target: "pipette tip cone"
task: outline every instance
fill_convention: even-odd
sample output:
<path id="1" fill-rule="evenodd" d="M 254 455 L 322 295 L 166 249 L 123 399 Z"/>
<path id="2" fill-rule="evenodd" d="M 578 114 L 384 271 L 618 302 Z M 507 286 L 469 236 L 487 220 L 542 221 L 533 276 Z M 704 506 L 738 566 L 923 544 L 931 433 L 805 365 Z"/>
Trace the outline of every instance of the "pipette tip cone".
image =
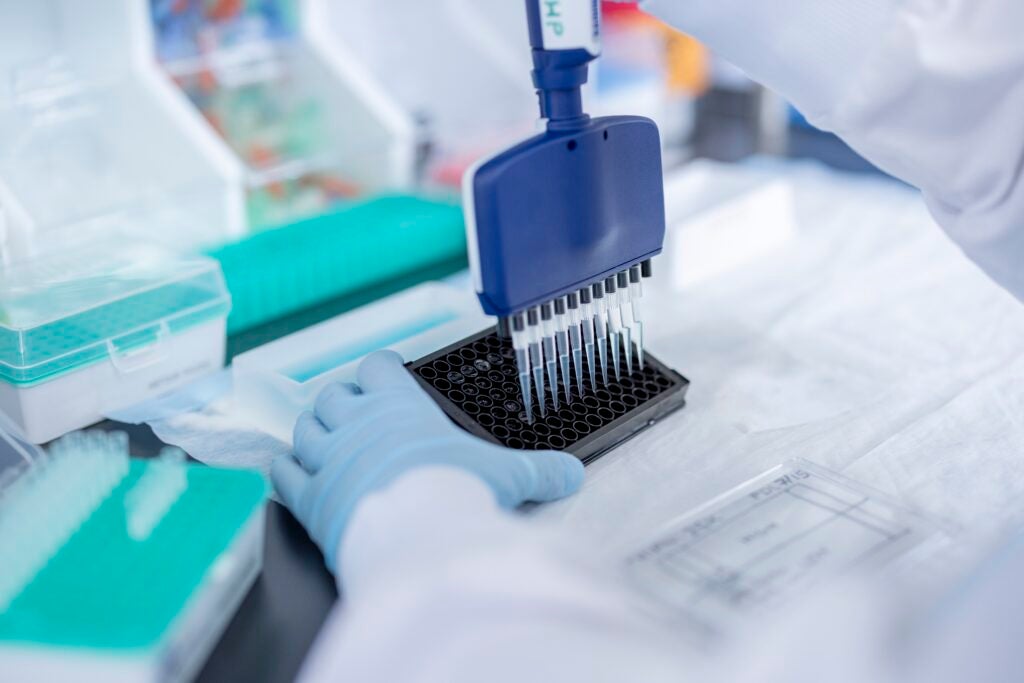
<path id="1" fill-rule="evenodd" d="M 622 336 L 625 354 L 626 362 L 627 375 L 633 375 L 633 356 L 632 349 L 631 332 L 630 328 L 624 328 Z"/>
<path id="2" fill-rule="evenodd" d="M 574 366 L 578 390 L 578 394 L 581 398 L 584 394 L 583 373 L 582 363 L 583 353 L 582 349 L 574 349 L 573 354 Z"/>
<path id="3" fill-rule="evenodd" d="M 621 367 L 619 348 L 619 333 L 613 331 L 610 335 L 612 354 L 613 367 L 615 376 L 617 381 L 621 379 Z"/>
<path id="4" fill-rule="evenodd" d="M 560 356 L 562 376 L 563 378 L 563 385 L 565 389 L 566 397 L 567 402 L 571 404 L 572 400 L 570 366 L 570 362 L 568 354 Z"/>
<path id="5" fill-rule="evenodd" d="M 538 409 L 542 417 L 546 415 L 544 379 L 544 369 L 541 367 L 534 367 L 533 371 L 535 387 L 538 401 Z"/>
<path id="6" fill-rule="evenodd" d="M 644 330 L 643 323 L 638 321 L 637 324 L 637 352 L 639 367 L 642 372 L 645 369 L 644 360 Z"/>
<path id="7" fill-rule="evenodd" d="M 585 350 L 586 354 L 588 371 L 592 389 L 596 387 L 595 360 L 594 344 L 585 344 Z"/>
<path id="8" fill-rule="evenodd" d="M 522 391 L 522 396 L 524 408 L 526 415 L 528 424 L 533 424 L 531 384 L 528 373 L 519 373 L 520 386 Z"/>
<path id="9" fill-rule="evenodd" d="M 549 385 L 551 389 L 553 408 L 557 411 L 560 406 L 558 387 L 557 370 L 556 361 L 552 360 L 546 362 L 548 374 Z"/>

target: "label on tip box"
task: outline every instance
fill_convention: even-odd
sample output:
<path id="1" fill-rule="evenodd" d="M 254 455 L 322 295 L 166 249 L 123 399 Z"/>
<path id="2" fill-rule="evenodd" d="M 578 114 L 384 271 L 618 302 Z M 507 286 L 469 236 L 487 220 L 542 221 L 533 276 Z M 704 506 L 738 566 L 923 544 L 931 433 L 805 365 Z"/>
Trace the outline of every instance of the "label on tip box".
<path id="1" fill-rule="evenodd" d="M 550 50 L 584 49 L 594 56 L 600 55 L 600 14 L 597 0 L 537 0 L 540 12 L 544 48 Z"/>

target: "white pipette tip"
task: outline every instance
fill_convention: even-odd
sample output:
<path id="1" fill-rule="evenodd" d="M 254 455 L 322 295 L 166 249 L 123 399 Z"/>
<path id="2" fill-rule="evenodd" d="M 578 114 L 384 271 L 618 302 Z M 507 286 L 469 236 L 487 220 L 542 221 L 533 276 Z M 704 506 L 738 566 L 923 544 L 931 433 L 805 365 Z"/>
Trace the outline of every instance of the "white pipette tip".
<path id="1" fill-rule="evenodd" d="M 616 277 L 618 289 L 618 306 L 620 318 L 622 325 L 622 336 L 626 363 L 627 375 L 633 375 L 633 352 L 632 333 L 634 321 L 632 315 L 633 308 L 630 281 L 630 269 L 618 273 Z"/>
<path id="2" fill-rule="evenodd" d="M 547 302 L 541 305 L 541 324 L 543 332 L 543 350 L 544 360 L 548 375 L 548 384 L 551 390 L 552 404 L 555 411 L 559 410 L 560 404 L 557 371 L 557 349 L 556 335 L 551 302 Z"/>
<path id="3" fill-rule="evenodd" d="M 552 402 L 554 411 L 558 411 L 560 407 L 560 400 L 558 386 L 557 369 L 557 365 L 555 361 L 551 360 L 546 362 L 550 387 L 551 387 Z"/>
<path id="4" fill-rule="evenodd" d="M 561 369 L 563 378 L 563 385 L 565 390 L 567 403 L 572 404 L 573 400 L 571 386 L 570 363 L 570 359 L 569 355 L 561 355 L 560 358 Z"/>
<path id="5" fill-rule="evenodd" d="M 633 360 L 631 334 L 631 330 L 628 326 L 623 329 L 622 337 L 625 354 L 627 375 L 633 375 Z"/>
<path id="6" fill-rule="evenodd" d="M 586 355 L 588 372 L 591 386 L 592 388 L 596 388 L 595 357 L 594 343 L 589 343 L 585 345 L 585 351 Z"/>
<path id="7" fill-rule="evenodd" d="M 637 351 L 639 367 L 642 372 L 645 368 L 644 359 L 644 325 L 642 321 L 637 321 L 636 323 L 638 332 L 637 347 Z"/>
<path id="8" fill-rule="evenodd" d="M 544 367 L 532 367 L 533 376 L 538 403 L 538 409 L 542 418 L 546 416 L 546 405 L 544 379 Z"/>
<path id="9" fill-rule="evenodd" d="M 613 368 L 616 380 L 617 381 L 621 380 L 621 365 L 619 349 L 619 334 L 614 331 L 610 333 L 610 340 Z"/>
<path id="10" fill-rule="evenodd" d="M 532 398 L 529 374 L 527 373 L 520 373 L 519 376 L 520 386 L 522 393 L 524 410 L 528 424 L 533 424 Z"/>
<path id="11" fill-rule="evenodd" d="M 5 488 L 0 515 L 0 556 L 4 562 L 0 577 L 0 613 L 7 608 L 124 479 L 130 468 L 127 435 L 122 432 L 89 431 L 68 434 L 50 446 L 48 457 L 42 457 Z"/>
<path id="12" fill-rule="evenodd" d="M 514 349 L 524 411 L 529 424 L 533 423 L 530 369 L 530 362 L 528 348 L 528 335 L 523 314 L 519 313 L 512 316 L 512 341 Z"/>

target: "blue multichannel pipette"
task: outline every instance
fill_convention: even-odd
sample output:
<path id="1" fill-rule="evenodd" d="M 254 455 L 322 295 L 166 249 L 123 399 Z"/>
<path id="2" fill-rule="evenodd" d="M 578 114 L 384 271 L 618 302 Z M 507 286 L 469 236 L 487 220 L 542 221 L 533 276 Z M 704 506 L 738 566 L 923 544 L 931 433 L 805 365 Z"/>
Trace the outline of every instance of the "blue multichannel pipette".
<path id="1" fill-rule="evenodd" d="M 483 310 L 499 318 L 499 328 L 511 333 L 517 357 L 526 418 L 532 421 L 531 384 L 535 384 L 540 412 L 545 411 L 544 369 L 555 407 L 558 401 L 553 352 L 557 352 L 566 402 L 573 402 L 573 379 L 579 396 L 586 392 L 585 377 L 596 384 L 595 362 L 600 361 L 602 380 L 607 382 L 609 353 L 617 379 L 622 375 L 619 340 L 623 339 L 627 374 L 633 371 L 633 353 L 643 368 L 643 324 L 639 316 L 640 278 L 650 275 L 650 259 L 663 249 L 665 218 L 659 133 L 651 120 L 637 116 L 589 117 L 582 109 L 581 87 L 587 80 L 588 63 L 599 55 L 599 14 L 596 0 L 526 0 L 533 69 L 545 131 L 475 164 L 464 176 L 464 201 L 471 266 Z"/>

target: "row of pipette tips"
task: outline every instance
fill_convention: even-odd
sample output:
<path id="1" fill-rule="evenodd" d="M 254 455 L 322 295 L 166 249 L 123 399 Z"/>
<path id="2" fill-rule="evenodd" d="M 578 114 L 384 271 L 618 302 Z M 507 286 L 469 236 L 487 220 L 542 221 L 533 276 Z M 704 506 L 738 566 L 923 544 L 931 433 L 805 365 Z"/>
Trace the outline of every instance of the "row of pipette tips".
<path id="1" fill-rule="evenodd" d="M 553 408 L 559 410 L 559 372 L 568 404 L 573 402 L 572 383 L 575 378 L 578 398 L 585 394 L 584 371 L 588 373 L 591 387 L 598 387 L 596 367 L 600 367 L 601 381 L 609 383 L 608 359 L 610 354 L 615 381 L 621 380 L 622 372 L 619 344 L 623 348 L 627 374 L 633 374 L 634 347 L 637 363 L 642 371 L 644 367 L 643 343 L 644 331 L 640 305 L 643 294 L 642 279 L 651 275 L 649 260 L 578 290 L 513 315 L 506 323 L 511 335 L 527 422 L 533 422 L 533 395 L 536 391 L 537 407 L 542 419 L 546 414 L 548 386 Z"/>
<path id="2" fill-rule="evenodd" d="M 48 457 L 20 477 L 0 498 L 0 557 L 4 557 L 4 567 L 0 574 L 0 611 L 5 611 L 12 601 L 74 534 L 126 475 L 129 467 L 127 434 L 115 432 L 81 432 L 67 435 L 52 445 Z"/>
<path id="3" fill-rule="evenodd" d="M 3 569 L 0 573 L 0 612 L 4 611 L 122 482 L 129 472 L 129 443 L 127 433 L 92 430 L 67 434 L 49 446 L 48 453 L 0 493 L 0 558 L 4 558 Z M 135 541 L 145 540 L 186 488 L 184 453 L 175 448 L 164 448 L 157 459 L 150 461 L 146 472 L 129 492 L 125 500 L 127 531 Z"/>
<path id="4" fill-rule="evenodd" d="M 139 542 L 147 540 L 172 507 L 186 491 L 188 486 L 184 452 L 177 448 L 170 447 L 162 449 L 159 457 L 150 461 L 146 469 L 133 486 L 126 494 L 124 500 L 127 533 L 132 539 Z"/>

